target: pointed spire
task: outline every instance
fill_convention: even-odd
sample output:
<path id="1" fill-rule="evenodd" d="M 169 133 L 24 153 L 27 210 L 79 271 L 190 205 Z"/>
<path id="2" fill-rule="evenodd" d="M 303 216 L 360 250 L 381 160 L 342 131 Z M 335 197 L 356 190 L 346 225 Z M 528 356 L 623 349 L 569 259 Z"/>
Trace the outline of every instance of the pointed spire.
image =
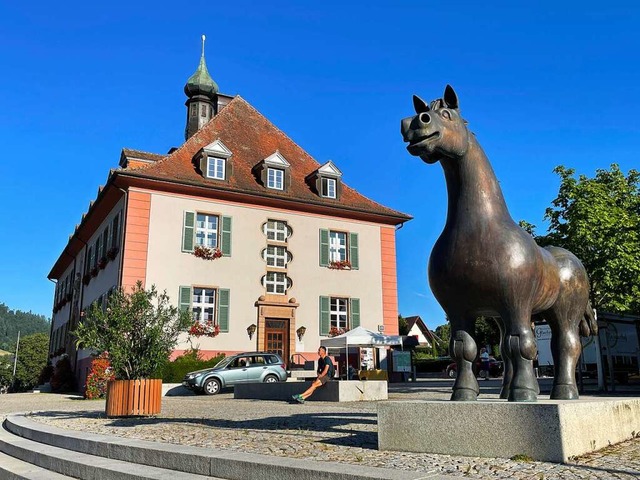
<path id="1" fill-rule="evenodd" d="M 206 37 L 202 34 L 202 50 L 199 64 L 195 72 L 188 80 L 184 88 L 185 94 L 189 97 L 199 94 L 202 94 L 211 97 L 218 93 L 218 86 L 215 81 L 211 78 L 206 65 L 205 54 L 204 49 Z"/>

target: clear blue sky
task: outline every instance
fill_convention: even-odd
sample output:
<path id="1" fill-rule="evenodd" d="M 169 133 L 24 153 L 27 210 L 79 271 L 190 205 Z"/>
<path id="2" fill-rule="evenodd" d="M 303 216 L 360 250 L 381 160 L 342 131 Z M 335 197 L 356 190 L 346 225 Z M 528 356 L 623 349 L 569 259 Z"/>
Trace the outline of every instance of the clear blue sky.
<path id="1" fill-rule="evenodd" d="M 0 239 L 0 301 L 15 309 L 51 315 L 53 285 L 45 278 L 111 167 L 116 168 L 122 146 L 161 153 L 182 142 L 185 117 L 183 85 L 198 65 L 201 33 L 207 34 L 207 59 L 210 72 L 224 93 L 240 94 L 319 161 L 333 160 L 344 173 L 344 181 L 370 198 L 416 217 L 397 233 L 400 314 L 405 316 L 419 314 L 432 327 L 444 322 L 444 314 L 432 296 L 426 280 L 426 264 L 431 248 L 442 228 L 446 212 L 444 179 L 439 165 L 427 165 L 407 153 L 399 132 L 399 119 L 412 114 L 411 94 L 416 93 L 429 100 L 439 97 L 448 82 L 458 90 L 462 112 L 490 158 L 503 187 L 513 217 L 542 226 L 543 212 L 557 193 L 559 182 L 551 170 L 561 163 L 589 176 L 617 161 L 625 172 L 640 165 L 640 33 L 640 8 L 635 1 L 621 2 L 524 2 L 378 1 L 270 2 L 259 1 L 113 2 L 1 2 L 0 9 L 0 113 L 1 163 L 0 213 L 3 223 Z"/>

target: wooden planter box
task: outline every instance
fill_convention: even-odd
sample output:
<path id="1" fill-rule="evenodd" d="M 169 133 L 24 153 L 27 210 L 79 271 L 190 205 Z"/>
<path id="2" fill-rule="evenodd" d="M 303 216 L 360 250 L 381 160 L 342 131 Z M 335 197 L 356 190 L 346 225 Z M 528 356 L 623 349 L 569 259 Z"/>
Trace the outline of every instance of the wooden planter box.
<path id="1" fill-rule="evenodd" d="M 146 416 L 159 414 L 161 410 L 162 384 L 162 379 L 140 379 L 138 380 L 113 380 L 108 382 L 106 397 L 106 407 L 105 412 L 108 417 L 129 416 Z"/>

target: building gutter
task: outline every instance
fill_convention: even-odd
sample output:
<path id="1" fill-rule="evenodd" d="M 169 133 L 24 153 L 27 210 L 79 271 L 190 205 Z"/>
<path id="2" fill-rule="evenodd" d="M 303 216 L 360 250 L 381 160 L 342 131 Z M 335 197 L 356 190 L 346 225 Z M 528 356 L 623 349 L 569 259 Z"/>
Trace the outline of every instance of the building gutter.
<path id="1" fill-rule="evenodd" d="M 351 207 L 347 205 L 330 205 L 316 201 L 295 199 L 255 193 L 251 191 L 231 190 L 219 188 L 214 189 L 195 182 L 184 180 L 176 181 L 169 179 L 161 179 L 154 177 L 119 171 L 113 174 L 123 178 L 129 178 L 133 180 L 140 180 L 169 185 L 193 187 L 205 192 L 214 192 L 222 195 L 231 197 L 238 196 L 245 196 L 251 198 L 256 199 L 258 204 L 267 204 L 269 207 L 268 201 L 275 201 L 289 206 L 290 209 L 305 211 L 305 207 L 311 206 L 325 210 L 327 214 L 342 216 L 347 212 L 358 214 L 380 223 L 392 223 L 396 225 L 413 219 L 412 216 L 400 212 L 392 213 L 373 212 L 362 209 Z"/>

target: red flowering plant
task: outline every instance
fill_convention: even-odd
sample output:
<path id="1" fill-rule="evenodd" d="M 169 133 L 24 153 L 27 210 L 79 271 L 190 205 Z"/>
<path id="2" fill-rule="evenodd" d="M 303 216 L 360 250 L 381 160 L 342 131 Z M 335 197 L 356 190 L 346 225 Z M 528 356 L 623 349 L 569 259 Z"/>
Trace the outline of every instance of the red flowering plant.
<path id="1" fill-rule="evenodd" d="M 115 376 L 109 360 L 108 352 L 104 352 L 92 360 L 91 369 L 89 375 L 87 376 L 85 388 L 85 398 L 91 399 L 106 398 L 107 385 L 108 381 L 113 380 Z"/>
<path id="2" fill-rule="evenodd" d="M 199 258 L 206 260 L 214 260 L 219 258 L 223 256 L 222 251 L 218 248 L 211 248 L 204 246 L 196 245 L 194 249 L 193 255 Z"/>
<path id="3" fill-rule="evenodd" d="M 329 333 L 329 337 L 334 337 L 345 333 L 350 329 L 346 329 L 335 327 L 337 326 L 332 326 L 330 329 Z"/>
<path id="4" fill-rule="evenodd" d="M 107 256 L 102 256 L 104 257 L 101 257 L 97 264 L 98 268 L 100 269 L 104 269 L 108 263 L 109 260 L 108 260 Z"/>
<path id="5" fill-rule="evenodd" d="M 119 250 L 118 247 L 113 247 L 107 251 L 107 258 L 110 260 L 114 260 L 116 257 Z"/>
<path id="6" fill-rule="evenodd" d="M 351 264 L 352 263 L 347 260 L 343 260 L 345 261 L 331 261 L 329 264 L 328 268 L 330 269 L 343 270 L 347 269 L 351 269 Z"/>
<path id="7" fill-rule="evenodd" d="M 213 319 L 208 321 L 202 322 L 196 321 L 189 329 L 189 335 L 196 337 L 204 336 L 211 337 L 215 337 L 220 333 L 220 329 L 219 325 L 213 323 Z"/>

